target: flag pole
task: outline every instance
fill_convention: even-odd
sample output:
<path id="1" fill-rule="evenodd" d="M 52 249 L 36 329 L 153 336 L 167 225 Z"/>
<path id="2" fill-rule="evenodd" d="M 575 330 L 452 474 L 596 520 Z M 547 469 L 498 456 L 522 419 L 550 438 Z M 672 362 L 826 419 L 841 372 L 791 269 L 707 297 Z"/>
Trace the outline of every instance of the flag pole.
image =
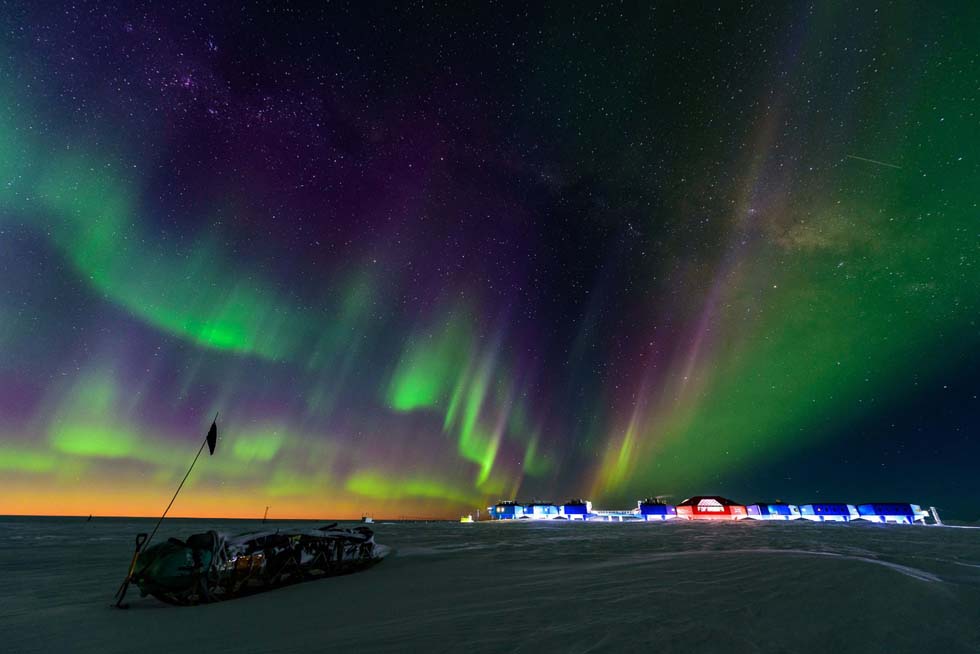
<path id="1" fill-rule="evenodd" d="M 208 443 L 211 436 L 211 431 L 209 431 L 201 445 L 190 467 L 177 488 L 171 500 L 144 544 L 145 547 L 151 541 L 162 521 L 172 506 L 176 498 L 194 467 L 204 448 Z M 218 413 L 215 414 L 212 426 L 216 428 L 216 421 Z"/>
<path id="2" fill-rule="evenodd" d="M 176 498 L 193 469 L 205 446 L 209 446 L 210 453 L 213 454 L 216 437 L 216 421 L 219 414 L 217 411 L 210 428 L 187 472 L 177 488 L 172 498 L 148 537 L 141 539 L 142 533 L 137 539 L 135 552 L 125 580 L 116 594 L 118 599 L 115 607 L 122 608 L 122 602 L 128 589 L 140 550 L 148 545 L 157 531 L 160 525 L 172 506 Z"/>

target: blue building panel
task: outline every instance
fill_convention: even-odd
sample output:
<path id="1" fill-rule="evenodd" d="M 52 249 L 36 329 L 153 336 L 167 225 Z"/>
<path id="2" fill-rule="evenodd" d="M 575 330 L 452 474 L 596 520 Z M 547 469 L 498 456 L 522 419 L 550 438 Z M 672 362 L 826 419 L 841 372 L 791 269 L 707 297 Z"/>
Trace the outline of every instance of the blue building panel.
<path id="1" fill-rule="evenodd" d="M 889 503 L 885 504 L 880 503 L 864 504 L 858 506 L 859 515 L 895 515 L 910 516 L 914 515 L 911 505 L 907 504 L 897 504 Z"/>
<path id="2" fill-rule="evenodd" d="M 858 512 L 861 519 L 872 522 L 912 524 L 917 521 L 924 521 L 927 514 L 919 505 L 904 503 L 873 503 L 858 505 Z"/>
<path id="3" fill-rule="evenodd" d="M 815 521 L 849 521 L 857 519 L 859 516 L 857 509 L 853 505 L 838 503 L 823 503 L 819 504 L 809 504 L 800 506 L 801 517 L 808 520 Z"/>
<path id="4" fill-rule="evenodd" d="M 637 502 L 637 509 L 632 512 L 634 515 L 633 519 L 637 519 L 649 521 L 663 521 L 676 518 L 677 514 L 676 507 L 658 500 L 646 499 Z"/>
<path id="5" fill-rule="evenodd" d="M 510 502 L 501 502 L 489 508 L 491 519 L 499 520 L 512 519 L 518 519 L 524 516 L 524 506 Z"/>
<path id="6" fill-rule="evenodd" d="M 800 508 L 795 505 L 780 503 L 760 503 L 747 506 L 747 513 L 749 518 L 760 520 L 792 520 L 801 518 L 801 513 Z"/>
<path id="7" fill-rule="evenodd" d="M 536 503 L 524 506 L 524 516 L 522 517 L 533 519 L 545 519 L 557 517 L 559 513 L 558 507 L 552 504 Z"/>

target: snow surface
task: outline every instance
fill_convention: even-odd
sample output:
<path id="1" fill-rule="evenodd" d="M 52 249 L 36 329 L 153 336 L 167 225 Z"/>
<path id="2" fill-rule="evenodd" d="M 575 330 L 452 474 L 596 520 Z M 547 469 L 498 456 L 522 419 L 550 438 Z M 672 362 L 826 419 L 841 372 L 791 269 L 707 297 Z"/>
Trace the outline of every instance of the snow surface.
<path id="1" fill-rule="evenodd" d="M 980 652 L 980 529 L 854 524 L 768 523 L 657 523 L 635 524 L 536 523 L 375 523 L 376 540 L 396 550 L 384 562 L 363 573 L 311 582 L 210 606 L 175 608 L 130 591 L 131 609 L 124 611 L 108 608 L 130 560 L 134 535 L 152 528 L 153 520 L 0 517 L 0 652 L 467 652 L 835 652 Z M 263 528 L 258 522 L 173 520 L 165 521 L 157 540 L 215 529 L 235 533 Z M 271 524 L 285 529 L 318 525 L 285 521 Z"/>

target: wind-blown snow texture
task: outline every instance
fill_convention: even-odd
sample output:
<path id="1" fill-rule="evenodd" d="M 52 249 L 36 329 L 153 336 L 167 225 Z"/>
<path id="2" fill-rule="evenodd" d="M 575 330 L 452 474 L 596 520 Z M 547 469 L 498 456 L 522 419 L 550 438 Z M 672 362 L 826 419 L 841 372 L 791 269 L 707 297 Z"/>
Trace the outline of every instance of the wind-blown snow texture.
<path id="1" fill-rule="evenodd" d="M 107 608 L 131 556 L 133 535 L 153 526 L 148 520 L 53 518 L 0 518 L 0 569 L 5 585 L 0 597 L 0 649 L 6 652 L 321 652 L 611 652 L 626 651 L 697 652 L 975 652 L 980 649 L 980 529 L 818 524 L 527 524 L 381 523 L 375 526 L 378 541 L 397 550 L 386 562 L 364 573 L 303 584 L 244 599 L 195 608 L 173 608 L 132 592 L 130 611 Z M 161 536 L 184 536 L 211 528 L 233 532 L 260 528 L 254 521 L 167 520 Z"/>

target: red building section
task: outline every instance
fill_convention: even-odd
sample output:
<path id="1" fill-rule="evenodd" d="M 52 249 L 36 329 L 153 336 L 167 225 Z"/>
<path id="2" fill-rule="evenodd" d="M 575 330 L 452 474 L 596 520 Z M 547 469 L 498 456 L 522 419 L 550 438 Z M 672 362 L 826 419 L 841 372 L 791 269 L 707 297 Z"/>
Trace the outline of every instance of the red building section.
<path id="1" fill-rule="evenodd" d="M 677 517 L 692 520 L 739 520 L 747 517 L 747 511 L 746 507 L 726 498 L 718 496 L 697 496 L 688 499 L 676 506 Z"/>

